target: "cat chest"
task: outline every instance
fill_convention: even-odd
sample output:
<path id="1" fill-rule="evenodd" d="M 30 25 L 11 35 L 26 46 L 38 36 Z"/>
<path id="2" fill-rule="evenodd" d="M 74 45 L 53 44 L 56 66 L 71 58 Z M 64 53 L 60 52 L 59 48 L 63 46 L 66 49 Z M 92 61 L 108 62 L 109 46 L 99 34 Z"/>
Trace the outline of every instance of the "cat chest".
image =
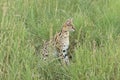
<path id="1" fill-rule="evenodd" d="M 62 43 L 63 49 L 68 49 L 69 45 L 69 38 L 64 38 L 66 39 L 62 40 Z"/>

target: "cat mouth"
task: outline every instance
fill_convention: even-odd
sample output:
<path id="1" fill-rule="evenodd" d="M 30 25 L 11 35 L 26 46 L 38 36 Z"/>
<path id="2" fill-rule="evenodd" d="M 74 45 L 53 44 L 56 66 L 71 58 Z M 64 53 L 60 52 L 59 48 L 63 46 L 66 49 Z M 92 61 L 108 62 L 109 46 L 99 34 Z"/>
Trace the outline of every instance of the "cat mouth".
<path id="1" fill-rule="evenodd" d="M 75 27 L 73 25 L 72 30 L 73 31 L 75 31 Z"/>

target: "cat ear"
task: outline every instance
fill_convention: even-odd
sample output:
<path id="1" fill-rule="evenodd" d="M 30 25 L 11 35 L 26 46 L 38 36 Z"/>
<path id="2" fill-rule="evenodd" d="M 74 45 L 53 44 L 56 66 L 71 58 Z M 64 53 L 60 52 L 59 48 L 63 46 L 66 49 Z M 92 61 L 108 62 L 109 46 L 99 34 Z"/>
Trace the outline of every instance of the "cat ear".
<path id="1" fill-rule="evenodd" d="M 67 25 L 71 24 L 72 20 L 73 19 L 68 19 L 66 22 Z"/>
<path id="2" fill-rule="evenodd" d="M 70 18 L 71 23 L 73 20 L 73 18 Z"/>

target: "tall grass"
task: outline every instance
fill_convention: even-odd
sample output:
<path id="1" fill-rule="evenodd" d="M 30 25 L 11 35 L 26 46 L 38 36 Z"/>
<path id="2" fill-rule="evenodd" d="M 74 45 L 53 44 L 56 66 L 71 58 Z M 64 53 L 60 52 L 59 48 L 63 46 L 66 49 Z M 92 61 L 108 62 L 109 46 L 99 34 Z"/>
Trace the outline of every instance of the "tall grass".
<path id="1" fill-rule="evenodd" d="M 0 0 L 0 80 L 119 80 L 120 78 L 120 41 L 120 21 L 119 23 L 120 17 L 120 0 Z M 53 59 L 53 60 L 46 62 L 41 60 L 40 51 L 41 46 L 43 42 L 42 40 L 49 40 L 50 34 L 54 34 L 60 30 L 63 23 L 67 18 L 73 18 L 74 24 L 76 28 L 76 31 L 70 35 L 70 42 L 69 54 L 72 54 L 71 65 L 69 66 L 61 66 L 59 62 Z M 53 33 L 50 33 L 52 29 Z M 37 54 L 35 53 L 37 49 Z"/>

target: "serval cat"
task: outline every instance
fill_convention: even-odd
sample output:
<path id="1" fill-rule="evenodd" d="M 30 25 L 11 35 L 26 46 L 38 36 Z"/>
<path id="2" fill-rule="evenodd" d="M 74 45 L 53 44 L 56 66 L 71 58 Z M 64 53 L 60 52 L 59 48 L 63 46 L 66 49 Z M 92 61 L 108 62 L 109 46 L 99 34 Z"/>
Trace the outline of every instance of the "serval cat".
<path id="1" fill-rule="evenodd" d="M 72 19 L 68 19 L 63 25 L 61 31 L 54 36 L 54 38 L 49 41 L 45 42 L 44 40 L 43 50 L 42 48 L 43 52 L 42 53 L 44 59 L 48 58 L 46 57 L 50 55 L 50 53 L 51 53 L 58 57 L 60 61 L 61 62 L 68 65 L 69 63 L 69 59 L 68 55 L 67 51 L 68 53 L 69 43 L 69 32 L 71 31 L 75 31 L 75 27 L 73 25 Z"/>

